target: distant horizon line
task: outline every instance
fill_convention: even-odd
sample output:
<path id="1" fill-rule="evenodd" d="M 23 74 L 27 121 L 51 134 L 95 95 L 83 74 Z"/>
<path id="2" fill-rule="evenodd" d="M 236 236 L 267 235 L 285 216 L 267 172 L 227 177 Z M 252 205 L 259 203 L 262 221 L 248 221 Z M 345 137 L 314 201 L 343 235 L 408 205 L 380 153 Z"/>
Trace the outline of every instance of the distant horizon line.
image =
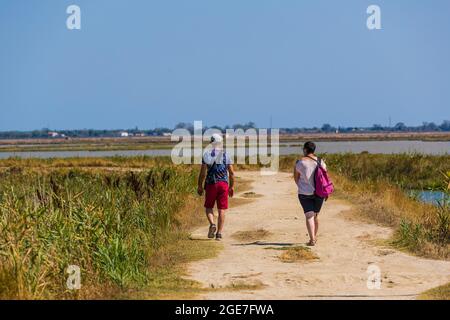
<path id="1" fill-rule="evenodd" d="M 259 129 L 281 129 L 320 130 L 326 126 L 338 129 L 369 129 L 378 128 L 386 129 L 390 128 L 394 129 L 399 126 L 403 126 L 406 128 L 420 128 L 426 126 L 434 126 L 439 127 L 445 125 L 450 125 L 450 120 L 442 120 L 441 123 L 423 121 L 421 125 L 409 125 L 401 121 L 391 125 L 373 124 L 369 126 L 337 125 L 337 126 L 326 122 L 319 126 L 312 126 L 308 127 L 304 126 L 271 126 L 273 127 L 258 126 L 255 122 L 249 121 L 245 123 L 241 123 L 222 125 L 204 125 L 203 128 L 217 128 L 224 129 L 243 128 L 243 127 Z M 83 128 L 59 129 L 48 127 L 43 127 L 39 129 L 12 129 L 0 130 L 0 133 L 6 133 L 11 132 L 24 133 L 50 131 L 58 132 L 59 131 L 90 131 L 88 130 L 97 131 L 142 131 L 173 130 L 177 128 L 188 128 L 193 126 L 193 122 L 180 122 L 171 128 L 170 126 L 158 126 L 145 128 L 141 128 L 138 126 L 126 128 L 127 127 L 117 128 L 92 128 L 87 127 Z"/>
<path id="2" fill-rule="evenodd" d="M 442 120 L 441 123 L 423 121 L 421 125 L 408 125 L 403 122 L 399 122 L 389 125 L 374 124 L 370 126 L 358 126 L 332 125 L 328 123 L 325 123 L 320 126 L 313 126 L 309 127 L 301 126 L 277 126 L 270 127 L 258 126 L 255 122 L 249 121 L 245 123 L 238 123 L 231 125 L 203 125 L 203 129 L 211 128 L 215 128 L 223 130 L 230 129 L 246 129 L 250 128 L 259 129 L 273 129 L 286 130 L 309 131 L 336 131 L 336 130 L 348 132 L 350 130 L 387 131 L 390 129 L 397 131 L 410 131 L 415 129 L 422 130 L 425 128 L 431 131 L 439 131 L 440 128 L 446 132 L 450 127 L 450 120 Z M 26 130 L 20 129 L 0 130 L 0 133 L 4 134 L 9 133 L 19 133 L 23 134 L 35 132 L 66 132 L 85 131 L 108 132 L 139 132 L 166 131 L 174 130 L 178 128 L 191 129 L 193 128 L 193 122 L 180 122 L 171 128 L 167 126 L 156 126 L 152 128 L 140 128 L 137 126 L 130 128 L 86 128 L 64 129 L 56 129 L 48 127 L 44 127 L 39 129 L 34 129 Z"/>

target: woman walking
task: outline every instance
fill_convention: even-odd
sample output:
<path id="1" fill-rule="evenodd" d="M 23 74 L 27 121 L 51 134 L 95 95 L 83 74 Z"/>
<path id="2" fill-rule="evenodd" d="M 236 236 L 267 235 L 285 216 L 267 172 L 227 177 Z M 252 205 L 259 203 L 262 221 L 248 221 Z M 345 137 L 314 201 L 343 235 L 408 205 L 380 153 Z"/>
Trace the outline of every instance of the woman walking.
<path id="1" fill-rule="evenodd" d="M 319 222 L 318 215 L 324 202 L 324 198 L 320 197 L 315 194 L 316 189 L 315 186 L 315 173 L 318 166 L 322 166 L 323 169 L 326 170 L 326 164 L 314 154 L 317 146 L 312 142 L 305 142 L 303 149 L 303 157 L 297 161 L 294 170 L 294 178 L 295 182 L 298 187 L 298 197 L 306 218 L 306 224 L 310 240 L 308 243 L 309 246 L 315 246 L 317 239 L 317 235 L 319 227 Z"/>

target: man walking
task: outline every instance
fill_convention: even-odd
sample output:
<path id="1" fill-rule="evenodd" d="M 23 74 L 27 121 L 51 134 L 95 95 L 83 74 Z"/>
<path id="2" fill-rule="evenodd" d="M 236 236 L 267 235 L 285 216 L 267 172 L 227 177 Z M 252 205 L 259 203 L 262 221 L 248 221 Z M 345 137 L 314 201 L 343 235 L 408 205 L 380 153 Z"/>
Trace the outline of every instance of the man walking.
<path id="1" fill-rule="evenodd" d="M 225 212 L 228 207 L 228 197 L 233 197 L 234 191 L 234 171 L 231 160 L 223 149 L 223 137 L 219 134 L 213 134 L 211 138 L 212 150 L 205 152 L 203 156 L 201 169 L 198 180 L 198 194 L 202 195 L 205 190 L 205 202 L 204 206 L 206 211 L 207 218 L 210 224 L 208 234 L 208 238 L 216 238 L 216 240 L 221 240 L 225 219 Z M 214 210 L 215 203 L 217 203 L 218 215 L 218 226 L 214 222 Z"/>

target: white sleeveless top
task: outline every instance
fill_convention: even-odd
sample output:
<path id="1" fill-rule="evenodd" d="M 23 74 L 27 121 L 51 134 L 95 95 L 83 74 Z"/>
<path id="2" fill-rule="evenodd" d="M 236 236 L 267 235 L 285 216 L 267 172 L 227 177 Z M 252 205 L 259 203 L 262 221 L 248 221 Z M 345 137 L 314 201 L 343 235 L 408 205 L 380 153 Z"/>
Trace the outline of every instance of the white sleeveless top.
<path id="1" fill-rule="evenodd" d="M 311 159 L 302 159 L 297 161 L 295 169 L 300 175 L 297 186 L 298 186 L 298 194 L 307 195 L 313 195 L 315 191 L 314 184 L 314 173 L 318 163 Z M 326 164 L 322 159 L 321 163 L 322 167 L 326 170 Z"/>

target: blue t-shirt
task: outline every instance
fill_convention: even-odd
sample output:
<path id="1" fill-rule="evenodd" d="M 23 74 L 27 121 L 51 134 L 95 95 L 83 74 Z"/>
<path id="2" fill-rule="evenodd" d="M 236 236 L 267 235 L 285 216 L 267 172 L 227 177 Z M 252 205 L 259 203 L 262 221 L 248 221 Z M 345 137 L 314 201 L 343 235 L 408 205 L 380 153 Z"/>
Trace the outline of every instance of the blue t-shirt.
<path id="1" fill-rule="evenodd" d="M 228 166 L 233 163 L 230 158 L 225 151 L 213 149 L 213 150 L 205 152 L 203 156 L 202 163 L 207 165 L 208 169 L 206 179 L 206 184 L 214 184 L 218 182 L 223 181 L 228 183 Z"/>

